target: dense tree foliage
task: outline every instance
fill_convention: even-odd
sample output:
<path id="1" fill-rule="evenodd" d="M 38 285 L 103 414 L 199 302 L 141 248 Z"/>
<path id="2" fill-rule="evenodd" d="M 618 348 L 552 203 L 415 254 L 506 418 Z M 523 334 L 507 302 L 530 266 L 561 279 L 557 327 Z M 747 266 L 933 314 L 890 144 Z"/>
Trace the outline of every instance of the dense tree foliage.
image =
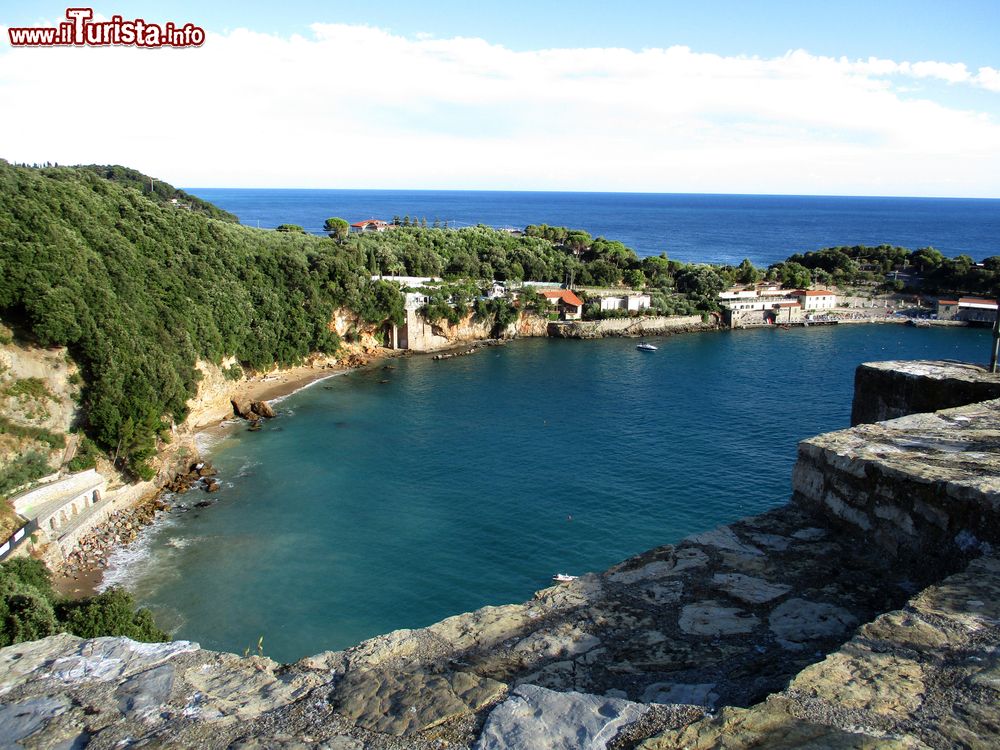
<path id="1" fill-rule="evenodd" d="M 136 170 L 116 165 L 88 165 L 79 168 L 89 170 L 106 179 L 137 190 L 158 203 L 174 205 L 171 201 L 176 201 L 179 208 L 194 211 L 221 220 L 238 223 L 238 217 L 217 207 L 211 203 L 161 181 L 149 177 Z"/>
<path id="2" fill-rule="evenodd" d="M 623 243 L 564 227 L 531 225 L 521 235 L 479 226 L 449 230 L 405 218 L 389 231 L 349 236 L 342 219 L 330 218 L 325 227 L 337 240 L 309 235 L 293 224 L 272 232 L 250 229 L 228 220 L 233 217 L 168 185 L 122 167 L 29 168 L 0 163 L 0 315 L 45 345 L 67 345 L 86 380 L 82 395 L 87 432 L 100 448 L 119 458 L 139 476 L 148 476 L 158 433 L 183 418 L 199 377 L 194 362 L 235 356 L 241 364 L 233 373 L 295 363 L 313 351 L 334 352 L 340 343 L 328 325 L 337 306 L 349 307 L 369 322 L 404 321 L 403 299 L 397 284 L 377 279 L 384 275 L 441 276 L 449 284 L 430 290 L 425 313 L 431 320 L 456 321 L 474 309 L 479 285 L 495 280 L 573 282 L 576 286 L 645 288 L 652 294 L 654 310 L 672 315 L 716 310 L 718 291 L 736 283 L 753 283 L 763 274 L 746 259 L 738 266 L 691 265 L 660 256 L 640 258 Z M 767 275 L 789 287 L 836 283 L 883 282 L 888 271 L 901 268 L 921 273 L 924 289 L 995 294 L 1000 284 L 1000 257 L 978 267 L 967 255 L 949 259 L 930 247 L 915 251 L 882 245 L 829 248 L 797 255 L 768 269 Z M 42 470 L 31 459 L 0 480 L 6 486 Z M 475 310 L 499 323 L 511 313 L 498 308 Z M 522 309 L 547 309 L 525 296 Z"/>
<path id="3" fill-rule="evenodd" d="M 350 227 L 348 222 L 345 219 L 337 217 L 330 217 L 324 221 L 324 230 L 331 239 L 343 240 L 348 236 Z"/>
<path id="4" fill-rule="evenodd" d="M 124 459 L 139 476 L 148 476 L 157 433 L 171 422 L 183 419 L 197 383 L 196 359 L 218 361 L 231 354 L 252 370 L 297 362 L 313 351 L 334 352 L 340 342 L 328 325 L 335 307 L 345 305 L 376 321 L 400 313 L 400 293 L 372 283 L 359 250 L 305 234 L 260 231 L 158 203 L 139 190 L 108 180 L 90 168 L 18 168 L 0 162 L 0 315 L 34 336 L 41 345 L 68 345 L 84 376 L 83 402 L 89 434 L 106 450 Z"/>
<path id="5" fill-rule="evenodd" d="M 915 289 L 931 293 L 969 293 L 995 296 L 1000 293 L 1000 257 L 986 258 L 980 266 L 967 254 L 948 259 L 934 247 L 926 247 L 911 251 L 906 248 L 884 244 L 876 246 L 839 246 L 790 256 L 786 261 L 771 266 L 768 270 L 768 278 L 779 281 L 789 287 L 801 287 L 813 284 L 852 285 L 861 284 L 878 285 L 889 291 L 904 289 L 908 281 Z M 907 281 L 901 281 L 895 277 L 894 271 L 903 273 Z"/>
<path id="6" fill-rule="evenodd" d="M 50 573 L 40 561 L 24 557 L 12 559 L 0 564 L 0 647 L 44 637 L 60 632 L 67 632 L 86 638 L 105 636 L 125 636 L 139 641 L 156 642 L 167 640 L 167 635 L 155 625 L 151 613 L 144 609 L 137 610 L 132 596 L 121 589 L 112 589 L 90 598 L 74 601 L 60 598 L 53 589 Z"/>

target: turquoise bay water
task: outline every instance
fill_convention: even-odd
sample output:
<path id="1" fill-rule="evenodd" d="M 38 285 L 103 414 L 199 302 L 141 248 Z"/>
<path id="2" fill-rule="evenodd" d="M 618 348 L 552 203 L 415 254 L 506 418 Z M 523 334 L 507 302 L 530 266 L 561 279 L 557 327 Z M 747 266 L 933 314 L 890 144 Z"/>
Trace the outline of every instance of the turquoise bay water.
<path id="1" fill-rule="evenodd" d="M 391 629 L 421 626 L 483 605 L 524 601 L 556 572 L 599 571 L 627 556 L 787 502 L 797 440 L 849 424 L 854 368 L 864 360 L 934 357 L 980 361 L 988 355 L 989 332 L 881 326 L 841 326 L 828 328 L 746 331 L 652 339 L 661 347 L 655 354 L 638 353 L 632 340 L 527 340 L 444 362 L 418 356 L 328 379 L 279 403 L 279 416 L 257 434 L 239 426 L 210 450 L 225 487 L 214 497 L 191 491 L 136 547 L 120 555 L 108 579 L 125 582 L 178 638 L 197 640 L 205 647 L 241 652 L 263 636 L 265 654 L 282 661 L 346 646 Z M 208 497 L 218 501 L 205 509 L 192 506 Z"/>

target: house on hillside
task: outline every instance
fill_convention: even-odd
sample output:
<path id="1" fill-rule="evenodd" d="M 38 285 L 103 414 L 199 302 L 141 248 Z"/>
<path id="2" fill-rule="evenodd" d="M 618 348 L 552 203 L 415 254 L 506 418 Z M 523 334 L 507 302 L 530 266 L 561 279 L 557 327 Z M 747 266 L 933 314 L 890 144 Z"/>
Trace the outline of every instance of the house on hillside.
<path id="1" fill-rule="evenodd" d="M 638 312 L 647 309 L 651 307 L 651 295 L 642 293 L 632 293 L 634 294 L 614 295 L 609 295 L 600 297 L 600 310 L 605 311 L 622 309 L 631 312 Z"/>
<path id="2" fill-rule="evenodd" d="M 540 294 L 546 298 L 550 305 L 558 307 L 561 317 L 566 320 L 577 320 L 581 319 L 583 311 L 583 301 L 571 290 L 566 289 L 548 290 L 540 290 Z"/>
<path id="3" fill-rule="evenodd" d="M 484 295 L 487 299 L 504 298 L 507 296 L 507 288 L 504 282 L 495 280 L 485 291 Z"/>
<path id="4" fill-rule="evenodd" d="M 998 307 L 996 300 L 970 297 L 962 297 L 956 300 L 939 299 L 937 303 L 937 316 L 939 320 L 957 320 L 969 322 L 976 322 L 991 323 L 995 321 Z"/>
<path id="5" fill-rule="evenodd" d="M 358 233 L 375 232 L 382 232 L 389 228 L 389 223 L 378 219 L 370 219 L 351 224 L 350 228 L 352 232 Z"/>

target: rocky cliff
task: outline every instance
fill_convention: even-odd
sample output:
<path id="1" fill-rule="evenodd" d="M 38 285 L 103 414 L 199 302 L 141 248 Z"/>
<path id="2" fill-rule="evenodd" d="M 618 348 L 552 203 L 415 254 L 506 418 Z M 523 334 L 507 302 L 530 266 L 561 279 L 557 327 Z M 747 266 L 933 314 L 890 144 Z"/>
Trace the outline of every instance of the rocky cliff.
<path id="1" fill-rule="evenodd" d="M 500 333 L 504 338 L 548 336 L 548 320 L 532 313 L 521 313 L 514 322 L 501 332 L 495 332 L 493 322 L 479 319 L 471 312 L 455 324 L 443 320 L 432 323 L 424 318 L 417 310 L 408 309 L 406 321 L 406 336 L 409 349 L 416 352 L 429 352 L 449 348 L 463 344 L 492 338 L 495 333 Z"/>
<path id="2" fill-rule="evenodd" d="M 633 318 L 618 318 L 595 321 L 578 321 L 555 323 L 549 324 L 549 335 L 556 337 L 585 339 L 609 337 L 634 337 L 660 335 L 694 331 L 713 330 L 718 329 L 718 323 L 714 318 L 705 323 L 699 315 L 691 316 L 641 316 Z"/>
<path id="3" fill-rule="evenodd" d="M 69 433 L 79 411 L 76 403 L 82 383 L 78 369 L 63 346 L 49 349 L 11 341 L 11 331 L 0 323 L 0 418 L 4 427 L 0 430 L 0 472 L 27 453 L 33 451 L 43 454 L 54 472 L 72 456 L 75 438 L 69 440 Z M 64 444 L 58 446 L 58 440 L 44 440 L 45 432 L 58 436 Z"/>
<path id="4" fill-rule="evenodd" d="M 994 554 L 1000 505 L 1000 401 L 828 434 L 802 443 L 792 504 L 641 554 L 606 571 L 540 591 L 528 602 L 458 615 L 424 629 L 389 633 L 342 652 L 327 652 L 284 667 L 262 657 L 207 652 L 190 643 L 138 644 L 122 639 L 81 640 L 65 635 L 0 649 L 0 743 L 27 747 L 165 745 L 210 747 L 485 748 L 894 747 L 992 747 L 1000 730 L 1000 564 Z"/>

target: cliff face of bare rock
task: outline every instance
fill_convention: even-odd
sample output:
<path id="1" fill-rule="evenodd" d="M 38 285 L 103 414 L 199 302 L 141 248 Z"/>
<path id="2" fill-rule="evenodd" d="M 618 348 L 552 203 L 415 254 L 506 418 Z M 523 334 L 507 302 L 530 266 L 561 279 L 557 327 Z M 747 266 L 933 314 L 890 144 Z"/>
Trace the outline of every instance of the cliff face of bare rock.
<path id="1" fill-rule="evenodd" d="M 699 315 L 692 316 L 641 316 L 633 318 L 619 318 L 595 321 L 579 321 L 552 323 L 549 326 L 549 334 L 554 337 L 588 339 L 608 337 L 635 337 L 659 335 L 698 331 L 715 330 L 719 326 L 713 319 L 705 323 Z"/>
<path id="2" fill-rule="evenodd" d="M 44 348 L 13 342 L 9 328 L 0 324 L 0 343 L 0 360 L 0 416 L 5 426 L 0 431 L 0 472 L 28 453 L 35 452 L 44 456 L 53 472 L 72 456 L 76 441 L 70 430 L 78 416 L 77 400 L 82 386 L 79 370 L 64 347 Z M 58 440 L 40 438 L 46 431 L 64 442 L 58 446 Z"/>
<path id="3" fill-rule="evenodd" d="M 481 320 L 471 313 L 454 324 L 444 320 L 433 322 L 427 320 L 415 310 L 407 310 L 406 337 L 410 349 L 417 352 L 426 352 L 444 349 L 472 342 L 490 339 L 496 334 L 503 338 L 547 336 L 549 320 L 532 313 L 522 313 L 502 331 L 496 331 L 493 320 Z"/>
<path id="4" fill-rule="evenodd" d="M 391 632 L 340 652 L 326 652 L 284 667 L 264 658 L 207 652 L 190 643 L 138 644 L 122 639 L 83 640 L 63 635 L 0 650 L 0 743 L 44 747 L 92 741 L 101 748 L 136 742 L 206 747 L 469 748 L 585 748 L 836 747 L 990 747 L 1000 727 L 1000 563 L 994 553 L 1000 504 L 1000 402 L 989 402 L 822 435 L 801 444 L 792 504 L 644 553 L 602 572 L 539 591 L 531 601 L 456 615 L 424 629 Z"/>

